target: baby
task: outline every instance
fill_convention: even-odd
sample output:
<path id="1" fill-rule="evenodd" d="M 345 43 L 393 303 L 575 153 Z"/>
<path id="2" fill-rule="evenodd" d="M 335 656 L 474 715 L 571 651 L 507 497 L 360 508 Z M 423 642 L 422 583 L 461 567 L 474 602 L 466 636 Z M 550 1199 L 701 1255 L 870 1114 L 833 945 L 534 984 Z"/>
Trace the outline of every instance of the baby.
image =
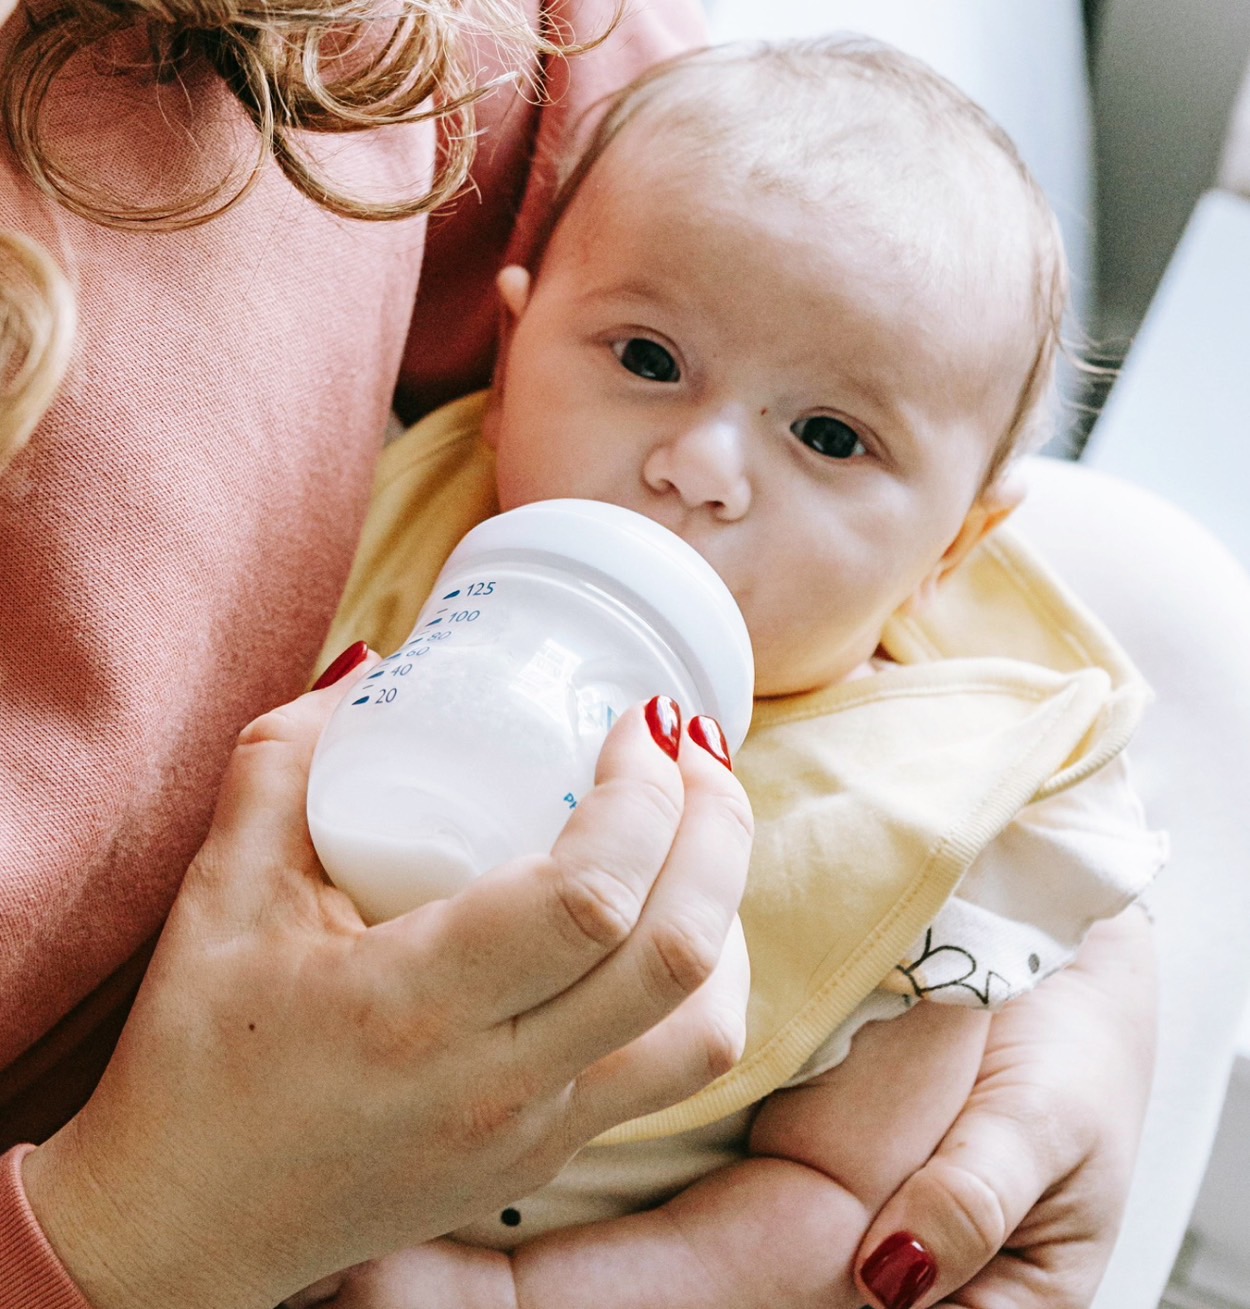
<path id="1" fill-rule="evenodd" d="M 877 43 L 827 41 L 699 52 L 653 71 L 615 98 L 562 185 L 553 229 L 531 265 L 501 271 L 502 342 L 493 389 L 435 414 L 388 448 L 354 576 L 328 648 L 360 635 L 385 652 L 401 643 L 451 545 L 483 515 L 553 496 L 607 500 L 644 513 L 683 537 L 715 566 L 741 605 L 757 658 L 757 714 L 735 766 L 757 811 L 757 838 L 743 914 L 752 971 L 747 1052 L 736 1069 L 684 1104 L 618 1130 L 580 1154 L 554 1184 L 463 1232 L 322 1284 L 301 1303 L 332 1297 L 338 1285 L 403 1286 L 414 1301 L 449 1306 L 861 1306 L 868 1294 L 891 1309 L 917 1304 L 935 1275 L 919 1247 L 857 1285 L 850 1262 L 874 1213 L 942 1138 L 974 1084 L 991 1010 L 1070 960 L 1092 921 L 1118 913 L 1152 879 L 1163 841 L 1145 829 L 1120 756 L 1146 697 L 1139 678 L 1107 633 L 1000 526 L 1022 496 L 1013 461 L 1044 438 L 1067 285 L 1055 218 L 1009 141 L 975 104 L 923 65 Z"/>

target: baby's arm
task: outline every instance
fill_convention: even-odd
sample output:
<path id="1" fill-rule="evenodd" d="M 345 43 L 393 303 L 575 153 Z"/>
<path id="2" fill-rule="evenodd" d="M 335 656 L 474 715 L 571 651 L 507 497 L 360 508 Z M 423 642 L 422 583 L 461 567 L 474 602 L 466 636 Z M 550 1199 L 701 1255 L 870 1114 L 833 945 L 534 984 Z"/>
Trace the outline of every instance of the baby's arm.
<path id="1" fill-rule="evenodd" d="M 545 1234 L 508 1255 L 443 1240 L 405 1251 L 340 1275 L 288 1303 L 291 1309 L 398 1309 L 419 1303 L 450 1309 L 670 1309 L 798 1309 L 857 1309 L 865 1301 L 852 1282 L 851 1262 L 874 1215 L 905 1179 L 923 1165 L 967 1100 L 981 1062 L 990 1014 L 962 1007 L 921 1003 L 897 1020 L 867 1024 L 856 1034 L 848 1057 L 837 1067 L 798 1087 L 774 1093 L 761 1106 L 751 1132 L 748 1158 L 706 1176 L 654 1210 Z"/>
<path id="2" fill-rule="evenodd" d="M 467 1245 L 446 1238 L 433 1240 L 345 1270 L 325 1278 L 282 1303 L 280 1309 L 427 1309 L 517 1309 L 510 1260 L 506 1253 Z"/>
<path id="3" fill-rule="evenodd" d="M 988 1012 L 922 1002 L 898 1020 L 868 1025 L 857 1034 L 847 1060 L 809 1083 L 771 1095 L 763 1104 L 752 1129 L 747 1160 L 710 1174 L 655 1210 L 544 1235 L 514 1252 L 513 1263 L 518 1309 L 581 1309 L 590 1302 L 602 1309 L 774 1309 L 776 1305 L 856 1309 L 865 1301 L 852 1282 L 851 1261 L 872 1217 L 904 1179 L 924 1163 L 962 1107 L 976 1078 L 988 1028 Z"/>

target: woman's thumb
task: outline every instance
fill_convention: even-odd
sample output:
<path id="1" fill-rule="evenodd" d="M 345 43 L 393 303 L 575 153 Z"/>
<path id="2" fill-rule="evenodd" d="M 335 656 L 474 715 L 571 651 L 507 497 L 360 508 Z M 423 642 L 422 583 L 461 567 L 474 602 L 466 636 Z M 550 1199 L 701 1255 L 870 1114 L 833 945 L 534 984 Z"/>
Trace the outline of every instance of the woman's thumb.
<path id="1" fill-rule="evenodd" d="M 912 1175 L 881 1209 L 868 1230 L 855 1259 L 856 1277 L 867 1301 L 884 1309 L 925 1309 L 972 1279 L 998 1252 L 1035 1203 L 1044 1185 L 1038 1160 L 1022 1149 L 1020 1123 L 1005 1121 L 995 1114 L 969 1105 L 925 1166 Z"/>

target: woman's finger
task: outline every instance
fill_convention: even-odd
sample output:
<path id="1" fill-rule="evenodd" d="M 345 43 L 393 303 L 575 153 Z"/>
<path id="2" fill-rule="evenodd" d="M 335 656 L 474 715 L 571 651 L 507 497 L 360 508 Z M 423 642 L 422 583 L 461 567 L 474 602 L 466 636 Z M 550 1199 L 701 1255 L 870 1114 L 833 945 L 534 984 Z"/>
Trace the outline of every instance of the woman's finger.
<path id="1" fill-rule="evenodd" d="M 509 1020 L 556 997 L 590 973 L 628 939 L 637 926 L 682 823 L 685 800 L 682 774 L 668 750 L 664 726 L 655 727 L 657 713 L 636 705 L 612 729 L 600 754 L 595 786 L 572 813 L 551 854 L 515 860 L 484 875 L 451 900 L 428 905 L 373 930 L 377 949 L 394 950 L 397 968 L 410 953 L 412 941 L 435 931 L 443 945 L 442 958 L 476 1020 L 487 1024 Z M 417 987 L 441 986 L 445 979 L 423 973 L 412 978 Z"/>
<path id="2" fill-rule="evenodd" d="M 936 1309 L 1089 1309 L 1107 1263 L 1102 1241 L 1081 1241 L 1065 1239 L 1050 1244 L 1002 1251 L 970 1282 L 941 1303 Z"/>
<path id="3" fill-rule="evenodd" d="M 859 1280 L 872 1302 L 886 1309 L 906 1309 L 931 1304 L 970 1281 L 996 1254 L 1054 1177 L 1029 1148 L 1018 1124 L 970 1109 L 962 1116 L 928 1163 L 904 1183 L 873 1221 L 861 1245 Z"/>
<path id="4" fill-rule="evenodd" d="M 750 974 L 746 945 L 740 922 L 735 916 L 720 959 L 708 981 L 660 1023 L 622 1049 L 602 1058 L 575 1079 L 575 1094 L 568 1110 L 575 1139 L 588 1139 L 618 1124 L 682 1101 L 731 1068 L 740 1057 L 745 1043 Z"/>
<path id="5" fill-rule="evenodd" d="M 222 914 L 221 925 L 255 920 L 282 885 L 323 882 L 323 874 L 310 841 L 304 816 L 308 776 L 314 747 L 332 711 L 358 678 L 351 674 L 261 716 L 242 730 L 223 779 L 210 834 L 188 876 L 207 903 Z M 377 663 L 377 656 L 368 651 L 351 672 L 361 674 Z"/>
<path id="6" fill-rule="evenodd" d="M 1149 1086 L 1153 1054 L 1153 955 L 1148 924 L 1132 910 L 1093 928 L 1073 964 L 995 1014 L 978 1081 L 967 1104 L 927 1164 L 905 1182 L 875 1217 L 856 1255 L 857 1278 L 867 1300 L 886 1309 L 924 1309 L 938 1303 L 970 1309 L 1085 1309 L 1093 1296 L 1111 1253 L 1126 1197 Z"/>
<path id="7" fill-rule="evenodd" d="M 731 771 L 691 739 L 687 729 L 678 755 L 686 801 L 665 861 L 633 933 L 578 984 L 520 1020 L 517 1043 L 573 1079 L 592 1061 L 583 1057 L 592 1050 L 594 1060 L 622 1049 L 669 1015 L 712 976 L 734 923 L 745 886 L 753 829 L 749 802 Z M 679 1095 L 708 1080 L 708 1063 L 720 1072 L 737 1057 L 738 1025 L 708 1024 L 687 1057 L 664 1068 L 637 1059 L 633 1072 L 645 1077 L 627 1090 L 636 1102 L 653 1095 L 673 1099 L 665 1087 L 679 1085 Z M 610 1083 L 600 1072 L 592 1080 L 580 1079 L 581 1092 L 605 1094 Z M 695 1009 L 682 1016 L 683 1023 L 701 1012 Z M 617 1064 L 625 1076 L 631 1062 Z"/>

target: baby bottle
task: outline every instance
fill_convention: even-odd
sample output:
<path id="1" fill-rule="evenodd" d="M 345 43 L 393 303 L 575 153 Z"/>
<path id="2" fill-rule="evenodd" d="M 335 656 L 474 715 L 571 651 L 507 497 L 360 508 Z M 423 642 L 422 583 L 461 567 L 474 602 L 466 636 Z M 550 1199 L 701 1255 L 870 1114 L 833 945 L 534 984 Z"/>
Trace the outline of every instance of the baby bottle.
<path id="1" fill-rule="evenodd" d="M 311 836 L 328 877 L 351 897 L 367 921 L 383 921 L 431 899 L 452 895 L 474 877 L 518 854 L 548 852 L 572 810 L 591 787 L 599 751 L 611 724 L 628 706 L 657 694 L 670 695 L 687 714 L 708 713 L 719 721 L 733 752 L 744 740 L 752 710 L 753 660 L 745 623 L 729 591 L 709 564 L 679 537 L 640 514 L 606 503 L 569 499 L 538 502 L 495 516 L 470 531 L 450 555 L 405 645 L 359 681 L 336 709 L 315 750 L 306 805 Z"/>

